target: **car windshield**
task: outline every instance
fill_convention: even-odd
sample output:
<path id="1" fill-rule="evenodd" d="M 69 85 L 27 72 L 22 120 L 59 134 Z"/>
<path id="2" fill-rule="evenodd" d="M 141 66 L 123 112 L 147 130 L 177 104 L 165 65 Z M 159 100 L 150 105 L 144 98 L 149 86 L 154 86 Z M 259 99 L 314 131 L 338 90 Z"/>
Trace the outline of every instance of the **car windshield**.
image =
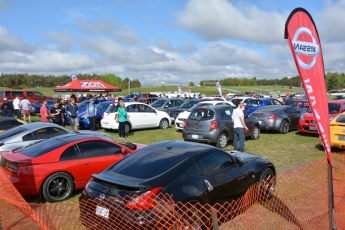
<path id="1" fill-rule="evenodd" d="M 25 131 L 29 129 L 25 128 L 18 126 L 20 127 L 16 127 L 6 131 L 0 134 L 0 141 L 9 137 L 13 136 L 17 134 Z"/>
<path id="2" fill-rule="evenodd" d="M 159 151 L 150 149 L 146 150 L 145 148 L 138 151 L 132 155 L 124 159 L 117 164 L 116 164 L 105 171 L 112 171 L 116 173 L 136 178 L 151 178 L 161 174 L 176 165 L 187 158 L 183 155 L 176 154 L 168 151 Z"/>
<path id="3" fill-rule="evenodd" d="M 329 114 L 336 114 L 340 113 L 340 104 L 336 103 L 337 104 L 333 103 L 328 103 L 328 110 Z"/>
<path id="4" fill-rule="evenodd" d="M 197 121 L 204 120 L 210 120 L 214 118 L 214 111 L 212 110 L 207 109 L 203 108 L 199 108 L 201 109 L 197 109 L 193 110 L 189 117 L 190 119 L 195 120 L 199 120 Z"/>
<path id="5" fill-rule="evenodd" d="M 96 106 L 97 111 L 101 111 L 102 110 L 110 104 L 108 103 L 101 103 L 97 105 Z"/>
<path id="6" fill-rule="evenodd" d="M 338 115 L 340 116 L 336 119 L 336 122 L 343 123 L 345 123 L 345 116 L 343 113 L 342 115 Z"/>
<path id="7" fill-rule="evenodd" d="M 83 101 L 79 103 L 78 103 L 77 107 L 78 105 L 78 110 L 81 109 L 85 108 L 89 103 L 89 101 L 87 100 L 85 100 Z"/>
<path id="8" fill-rule="evenodd" d="M 252 99 L 251 101 L 250 99 L 246 105 L 249 106 L 260 106 L 264 103 L 260 100 L 258 100 Z"/>
<path id="9" fill-rule="evenodd" d="M 183 103 L 180 107 L 180 108 L 189 109 L 190 108 L 199 102 L 200 101 L 191 100 L 193 101 L 187 101 Z"/>
<path id="10" fill-rule="evenodd" d="M 19 152 L 22 154 L 31 158 L 34 158 L 42 155 L 60 147 L 66 144 L 67 143 L 60 140 L 53 138 L 49 138 L 51 139 L 48 139 L 33 145 L 26 148 L 20 150 Z"/>
<path id="11" fill-rule="evenodd" d="M 158 100 L 154 101 L 151 105 L 153 107 L 162 107 L 164 105 L 165 101 L 166 100 Z"/>
<path id="12" fill-rule="evenodd" d="M 213 105 L 210 103 L 198 103 L 196 104 L 189 109 L 188 110 L 190 113 L 193 109 L 197 108 L 204 107 L 202 106 Z"/>
<path id="13" fill-rule="evenodd" d="M 117 112 L 118 107 L 114 104 L 111 104 L 106 110 L 105 112 L 108 113 L 112 113 Z"/>

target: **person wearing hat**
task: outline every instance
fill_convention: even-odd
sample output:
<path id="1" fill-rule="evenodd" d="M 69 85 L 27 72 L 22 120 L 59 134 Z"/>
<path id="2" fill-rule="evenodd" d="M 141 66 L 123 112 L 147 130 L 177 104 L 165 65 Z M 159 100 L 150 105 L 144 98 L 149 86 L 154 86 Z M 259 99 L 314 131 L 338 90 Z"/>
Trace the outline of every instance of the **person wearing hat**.
<path id="1" fill-rule="evenodd" d="M 91 98 L 86 110 L 86 116 L 88 117 L 90 124 L 90 129 L 93 131 L 95 131 L 96 127 L 96 117 L 97 111 L 96 106 L 94 102 L 94 100 L 95 99 Z"/>

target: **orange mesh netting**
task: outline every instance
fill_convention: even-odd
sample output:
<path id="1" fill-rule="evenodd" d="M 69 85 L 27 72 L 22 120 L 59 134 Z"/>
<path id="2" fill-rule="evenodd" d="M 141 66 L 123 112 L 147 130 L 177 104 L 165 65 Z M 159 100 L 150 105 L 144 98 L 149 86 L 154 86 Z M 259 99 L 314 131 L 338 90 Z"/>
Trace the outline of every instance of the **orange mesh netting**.
<path id="1" fill-rule="evenodd" d="M 329 229 L 328 204 L 328 185 L 327 162 L 324 158 L 279 176 L 266 183 L 272 183 L 276 181 L 274 194 L 267 200 L 269 192 L 264 184 L 256 184 L 250 188 L 244 196 L 236 201 L 219 204 L 212 206 L 208 205 L 175 203 L 169 195 L 160 195 L 153 198 L 156 202 L 155 208 L 143 210 L 134 210 L 124 207 L 130 197 L 95 200 L 56 203 L 34 204 L 27 203 L 8 180 L 2 169 L 0 171 L 0 221 L 2 229 L 86 229 L 86 227 L 97 229 L 212 229 L 219 225 L 219 229 Z M 345 174 L 345 154 L 333 154 L 334 170 L 334 198 L 337 229 L 345 229 L 345 220 L 344 216 L 345 204 L 344 194 L 345 190 L 344 178 Z"/>

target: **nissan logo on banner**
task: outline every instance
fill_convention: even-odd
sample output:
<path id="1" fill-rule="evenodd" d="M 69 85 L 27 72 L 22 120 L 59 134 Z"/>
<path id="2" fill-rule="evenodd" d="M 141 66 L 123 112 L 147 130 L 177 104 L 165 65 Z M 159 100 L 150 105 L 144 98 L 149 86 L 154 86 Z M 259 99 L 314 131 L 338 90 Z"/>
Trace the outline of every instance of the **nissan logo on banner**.
<path id="1" fill-rule="evenodd" d="M 301 67 L 308 70 L 314 66 L 316 62 L 316 58 L 320 53 L 320 48 L 312 34 L 311 30 L 309 28 L 303 27 L 299 27 L 296 31 L 292 40 L 293 47 L 296 54 L 296 57 L 300 66 Z M 302 61 L 298 55 L 314 56 L 310 63 L 304 63 L 306 62 Z M 298 40 L 299 36 L 304 33 L 308 35 L 309 35 L 312 40 L 312 42 Z"/>

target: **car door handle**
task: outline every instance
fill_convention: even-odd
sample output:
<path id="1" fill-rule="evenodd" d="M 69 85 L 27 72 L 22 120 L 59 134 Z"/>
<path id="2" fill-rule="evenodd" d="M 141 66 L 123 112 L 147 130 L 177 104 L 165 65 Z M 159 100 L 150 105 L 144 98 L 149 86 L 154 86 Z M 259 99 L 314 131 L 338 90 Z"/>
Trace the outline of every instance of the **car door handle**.
<path id="1" fill-rule="evenodd" d="M 85 166 L 90 166 L 90 163 L 84 163 Z"/>
<path id="2" fill-rule="evenodd" d="M 209 192 L 213 191 L 214 189 L 210 182 L 208 180 L 204 180 L 204 181 Z"/>

